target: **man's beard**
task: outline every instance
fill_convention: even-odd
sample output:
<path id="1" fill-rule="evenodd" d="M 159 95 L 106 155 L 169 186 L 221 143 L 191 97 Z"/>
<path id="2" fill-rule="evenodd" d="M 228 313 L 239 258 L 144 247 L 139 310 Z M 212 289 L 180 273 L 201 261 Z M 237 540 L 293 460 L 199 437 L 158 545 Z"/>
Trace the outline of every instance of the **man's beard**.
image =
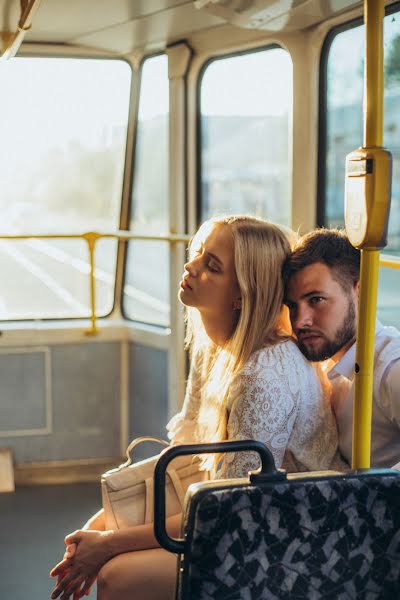
<path id="1" fill-rule="evenodd" d="M 347 314 L 341 327 L 336 333 L 334 340 L 325 339 L 325 341 L 321 347 L 315 349 L 306 347 L 301 341 L 298 342 L 299 348 L 306 358 L 311 361 L 322 361 L 332 357 L 333 356 L 346 345 L 355 338 L 356 332 L 356 319 L 354 302 L 350 297 L 349 301 L 349 305 Z"/>

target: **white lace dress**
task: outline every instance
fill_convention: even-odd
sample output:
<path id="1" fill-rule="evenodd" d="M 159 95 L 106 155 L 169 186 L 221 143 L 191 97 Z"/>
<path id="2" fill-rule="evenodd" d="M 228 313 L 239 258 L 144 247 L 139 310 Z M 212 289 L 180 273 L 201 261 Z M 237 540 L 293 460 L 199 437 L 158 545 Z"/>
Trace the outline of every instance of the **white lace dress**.
<path id="1" fill-rule="evenodd" d="M 285 341 L 262 349 L 253 354 L 230 391 L 228 402 L 227 436 L 229 440 L 255 439 L 264 442 L 272 452 L 277 467 L 282 467 L 290 471 L 325 470 L 330 468 L 344 470 L 346 465 L 339 459 L 337 429 L 328 394 L 321 384 L 312 364 L 307 361 L 292 340 Z M 209 441 L 202 438 L 197 420 L 199 412 L 201 395 L 200 365 L 198 360 L 192 362 L 183 408 L 167 425 L 169 436 L 174 443 L 198 443 Z M 218 475 L 224 477 L 244 477 L 249 471 L 259 468 L 259 458 L 253 453 L 227 454 Z"/>

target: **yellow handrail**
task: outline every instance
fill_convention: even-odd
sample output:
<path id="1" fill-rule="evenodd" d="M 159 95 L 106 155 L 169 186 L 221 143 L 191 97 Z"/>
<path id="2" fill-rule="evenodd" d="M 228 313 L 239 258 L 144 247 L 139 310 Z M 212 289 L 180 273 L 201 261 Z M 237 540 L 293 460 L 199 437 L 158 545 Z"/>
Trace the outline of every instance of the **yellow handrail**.
<path id="1" fill-rule="evenodd" d="M 189 243 L 191 236 L 184 234 L 159 234 L 155 235 L 149 234 L 139 234 L 120 230 L 113 232 L 88 232 L 80 234 L 28 234 L 0 235 L 0 239 L 9 240 L 40 239 L 81 239 L 85 240 L 88 246 L 90 271 L 89 270 L 90 284 L 90 313 L 91 327 L 84 332 L 88 335 L 95 335 L 98 333 L 96 313 L 96 296 L 95 273 L 95 250 L 97 242 L 101 239 L 116 239 L 120 241 L 138 240 L 159 241 L 165 241 L 171 244 L 178 243 Z"/>
<path id="2" fill-rule="evenodd" d="M 370 464 L 373 375 L 374 348 L 379 262 L 379 250 L 375 248 L 361 249 L 359 310 L 356 352 L 353 424 L 352 469 L 369 468 Z M 366 28 L 365 93 L 364 128 L 364 147 L 369 148 L 381 147 L 383 142 L 383 31 L 384 5 L 383 0 L 364 0 L 364 17 Z"/>
<path id="3" fill-rule="evenodd" d="M 80 234 L 28 234 L 0 235 L 0 239 L 9 240 L 40 239 L 84 239 L 88 245 L 89 256 L 90 298 L 91 314 L 90 312 L 91 327 L 84 332 L 88 335 L 95 335 L 98 333 L 96 313 L 96 297 L 95 274 L 95 250 L 97 242 L 101 239 L 116 239 L 120 241 L 138 240 L 159 241 L 165 241 L 171 243 L 188 243 L 192 237 L 186 234 L 140 234 L 120 230 L 113 232 L 88 232 Z M 400 268 L 400 258 L 383 255 L 380 258 L 380 266 L 398 269 Z"/>
<path id="4" fill-rule="evenodd" d="M 382 267 L 394 268 L 395 269 L 400 269 L 400 257 L 396 257 L 388 255 L 382 254 L 381 253 L 380 258 L 379 265 Z"/>
<path id="5" fill-rule="evenodd" d="M 117 239 L 122 241 L 137 240 L 166 241 L 171 243 L 184 242 L 189 242 L 192 236 L 185 234 L 170 234 L 166 233 L 160 234 L 143 234 L 133 233 L 122 230 L 118 230 L 113 232 L 91 232 L 71 234 L 22 234 L 0 235 L 0 239 L 20 240 L 25 239 L 85 239 L 89 236 L 96 235 L 99 239 L 110 238 Z"/>

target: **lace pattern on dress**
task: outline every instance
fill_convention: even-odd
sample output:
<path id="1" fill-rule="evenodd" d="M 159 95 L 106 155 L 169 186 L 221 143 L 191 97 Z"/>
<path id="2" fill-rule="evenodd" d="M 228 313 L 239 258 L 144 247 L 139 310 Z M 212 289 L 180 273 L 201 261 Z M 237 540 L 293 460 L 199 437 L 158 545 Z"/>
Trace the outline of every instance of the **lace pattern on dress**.
<path id="1" fill-rule="evenodd" d="M 299 471 L 328 469 L 332 464 L 344 466 L 338 459 L 338 443 L 337 430 L 328 395 L 321 384 L 312 365 L 306 360 L 292 340 L 286 340 L 278 344 L 261 349 L 253 354 L 243 370 L 231 387 L 228 399 L 228 409 L 227 436 L 229 440 L 257 439 L 265 443 L 271 451 L 277 467 L 283 467 L 290 471 Z M 201 358 L 192 363 L 183 409 L 168 424 L 169 436 L 174 442 L 183 443 L 208 441 L 202 438 L 197 422 L 201 398 Z M 248 471 L 260 468 L 258 456 L 253 453 L 231 453 L 226 455 L 218 471 L 218 477 L 245 477 Z"/>

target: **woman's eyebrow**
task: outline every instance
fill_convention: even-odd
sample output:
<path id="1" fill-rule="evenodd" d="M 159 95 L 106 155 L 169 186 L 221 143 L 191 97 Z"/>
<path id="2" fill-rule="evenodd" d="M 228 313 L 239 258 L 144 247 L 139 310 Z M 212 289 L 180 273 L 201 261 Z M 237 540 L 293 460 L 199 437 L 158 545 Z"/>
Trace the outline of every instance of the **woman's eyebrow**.
<path id="1" fill-rule="evenodd" d="M 213 253 L 208 251 L 207 254 L 222 266 L 223 266 L 223 263 L 219 257 Z"/>

